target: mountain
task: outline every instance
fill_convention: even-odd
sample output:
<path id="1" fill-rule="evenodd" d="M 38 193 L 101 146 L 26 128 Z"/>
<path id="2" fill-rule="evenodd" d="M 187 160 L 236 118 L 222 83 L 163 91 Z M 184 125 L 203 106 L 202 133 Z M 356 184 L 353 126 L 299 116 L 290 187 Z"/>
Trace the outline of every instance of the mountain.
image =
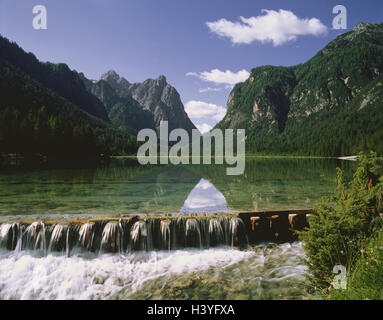
<path id="1" fill-rule="evenodd" d="M 82 74 L 80 74 L 87 90 L 103 102 L 109 118 L 111 122 L 115 127 L 128 132 L 134 135 L 137 135 L 138 131 L 145 128 L 155 129 L 154 119 L 151 112 L 145 109 L 135 100 L 128 94 L 124 94 L 113 88 L 117 85 L 117 83 L 112 86 L 105 80 L 93 81 L 89 80 Z M 124 88 L 124 84 L 121 83 L 121 88 Z"/>
<path id="2" fill-rule="evenodd" d="M 383 24 L 360 23 L 350 32 L 340 35 L 312 58 L 303 64 L 289 67 L 275 66 L 265 66 L 254 68 L 245 82 L 236 85 L 230 94 L 227 105 L 227 112 L 224 119 L 215 127 L 219 128 L 246 129 L 247 142 L 246 148 L 249 153 L 282 153 L 308 155 L 335 156 L 354 154 L 363 150 L 372 149 L 383 153 Z"/>
<path id="3" fill-rule="evenodd" d="M 121 98 L 130 99 L 132 98 L 139 103 L 141 109 L 151 114 L 154 122 L 154 128 L 159 132 L 160 121 L 168 121 L 170 131 L 177 128 L 181 128 L 186 130 L 191 136 L 191 130 L 196 128 L 189 118 L 185 111 L 184 106 L 176 89 L 167 83 L 166 77 L 162 75 L 155 79 L 148 79 L 141 83 L 130 83 L 125 79 L 119 76 L 115 71 L 111 70 L 104 74 L 98 82 L 104 81 L 110 85 L 114 89 L 116 94 Z M 90 92 L 94 92 L 93 88 Z"/>
<path id="4" fill-rule="evenodd" d="M 79 75 L 62 64 L 41 63 L 30 53 L 25 52 L 15 44 L 0 36 L 0 153 L 41 154 L 52 156 L 98 156 L 102 154 L 118 154 L 135 153 L 138 145 L 135 137 L 115 128 L 110 124 L 105 107 L 101 101 L 87 91 Z"/>
<path id="5" fill-rule="evenodd" d="M 43 154 L 54 156 L 75 155 L 131 154 L 136 152 L 138 145 L 136 137 L 138 131 L 144 128 L 159 129 L 160 120 L 168 120 L 170 129 L 183 128 L 190 132 L 195 128 L 186 113 L 177 91 L 167 83 L 165 77 L 161 76 L 156 80 L 148 80 L 141 84 L 132 84 L 112 71 L 105 73 L 98 82 L 89 80 L 82 74 L 70 69 L 66 64 L 41 63 L 32 53 L 27 53 L 16 44 L 0 36 L 0 92 L 2 99 L 0 103 L 0 153 Z"/>
<path id="6" fill-rule="evenodd" d="M 84 111 L 88 113 L 104 120 L 109 121 L 105 108 L 99 100 L 87 91 L 78 73 L 69 69 L 66 64 L 41 63 L 32 53 L 27 53 L 19 47 L 16 43 L 12 43 L 4 37 L 0 36 L 0 59 L 6 61 L 43 85 L 61 96 Z"/>

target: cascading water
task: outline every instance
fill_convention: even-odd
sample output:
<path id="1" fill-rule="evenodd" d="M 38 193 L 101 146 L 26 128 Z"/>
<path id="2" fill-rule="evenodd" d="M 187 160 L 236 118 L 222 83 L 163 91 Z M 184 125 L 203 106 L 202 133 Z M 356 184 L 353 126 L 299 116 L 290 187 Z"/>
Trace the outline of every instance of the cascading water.
<path id="1" fill-rule="evenodd" d="M 71 223 L 64 221 L 54 224 L 47 225 L 40 221 L 36 221 L 31 224 L 16 223 L 6 223 L 0 224 L 0 249 L 13 250 L 34 250 L 46 253 L 55 252 L 61 252 L 69 256 L 75 252 L 83 251 L 97 253 L 120 253 L 137 251 L 172 250 L 187 248 L 205 248 L 221 246 L 231 246 L 240 247 L 248 245 L 248 241 L 242 220 L 236 216 L 230 217 L 209 217 L 205 216 L 199 217 L 178 217 L 171 216 L 164 218 L 148 218 L 141 220 L 136 217 L 130 219 L 114 221 L 100 221 L 88 222 L 81 224 Z"/>
<path id="2" fill-rule="evenodd" d="M 93 247 L 95 235 L 95 224 L 93 223 L 87 222 L 80 227 L 79 234 L 79 238 L 78 245 L 82 248 L 91 251 L 93 250 Z"/>
<path id="3" fill-rule="evenodd" d="M 47 248 L 47 242 L 46 229 L 44 223 L 40 221 L 37 221 L 28 226 L 27 226 L 21 237 L 19 237 L 18 242 L 16 249 L 17 251 L 26 250 L 35 250 L 44 252 Z"/>
<path id="4" fill-rule="evenodd" d="M 49 244 L 48 249 L 49 252 L 53 251 L 62 252 L 66 252 L 67 256 L 69 256 L 70 252 L 70 238 L 71 228 L 69 223 L 65 221 L 63 221 L 58 224 L 53 226 L 53 230 L 51 236 Z"/>
<path id="5" fill-rule="evenodd" d="M 51 223 L 38 221 L 32 223 L 6 222 L 0 224 L 0 299 L 158 299 L 179 298 L 181 292 L 183 298 L 211 298 L 268 299 L 272 297 L 307 297 L 304 290 L 306 270 L 300 259 L 304 254 L 301 243 L 265 244 L 254 245 L 260 239 L 269 240 L 275 233 L 306 221 L 304 216 L 279 217 L 269 216 L 273 220 L 271 225 L 268 217 L 239 214 L 223 215 L 201 215 L 190 215 L 136 216 L 105 220 L 94 219 L 90 221 L 75 220 Z"/>
<path id="6" fill-rule="evenodd" d="M 171 233 L 171 228 L 170 230 L 171 221 L 169 220 L 162 220 L 160 223 L 161 233 L 162 241 L 163 239 L 162 246 L 164 247 L 168 250 L 170 250 L 171 246 L 171 237 L 170 239 Z"/>
<path id="7" fill-rule="evenodd" d="M 108 222 L 105 226 L 102 232 L 101 246 L 100 249 L 103 252 L 109 252 L 113 253 L 122 252 L 123 248 L 122 242 L 123 232 L 122 224 L 121 222 L 111 221 L 113 222 Z"/>
<path id="8" fill-rule="evenodd" d="M 216 218 L 214 218 L 209 221 L 209 229 L 210 241 L 212 246 L 215 246 L 216 244 L 223 243 L 227 244 L 227 239 L 226 234 L 222 226 L 222 219 Z"/>
<path id="9" fill-rule="evenodd" d="M 4 248 L 8 250 L 15 250 L 19 239 L 22 234 L 22 226 L 18 223 L 5 223 L 0 225 L 0 248 Z"/>
<path id="10" fill-rule="evenodd" d="M 245 230 L 243 220 L 237 217 L 233 217 L 230 221 L 230 228 L 231 246 L 241 246 L 241 244 L 248 241 L 247 238 Z"/>
<path id="11" fill-rule="evenodd" d="M 196 246 L 198 247 L 202 247 L 202 241 L 200 228 L 199 224 L 196 219 L 187 219 L 186 222 L 186 246 L 198 245 Z"/>
<path id="12" fill-rule="evenodd" d="M 145 221 L 137 221 L 133 226 L 130 232 L 131 240 L 131 248 L 134 250 L 145 250 L 147 247 L 148 232 L 147 231 L 147 225 Z"/>

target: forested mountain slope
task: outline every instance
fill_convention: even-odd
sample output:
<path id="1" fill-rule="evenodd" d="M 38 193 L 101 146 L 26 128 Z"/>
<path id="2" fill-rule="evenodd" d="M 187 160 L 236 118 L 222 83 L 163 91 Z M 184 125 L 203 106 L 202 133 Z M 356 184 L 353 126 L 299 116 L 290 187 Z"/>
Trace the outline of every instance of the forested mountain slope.
<path id="1" fill-rule="evenodd" d="M 246 129 L 247 142 L 246 147 L 248 153 L 266 153 L 335 156 L 354 154 L 367 149 L 383 152 L 383 24 L 360 23 L 352 31 L 339 36 L 304 64 L 289 67 L 264 66 L 253 69 L 248 80 L 235 86 L 230 95 L 225 118 L 216 126 L 220 128 Z"/>
<path id="2" fill-rule="evenodd" d="M 45 67 L 30 54 L 22 53 L 20 48 L 1 37 L 0 72 L 0 153 L 41 154 L 59 156 L 98 156 L 102 154 L 131 154 L 137 151 L 137 142 L 135 137 L 113 127 L 109 122 L 104 105 L 95 97 L 87 92 L 82 80 L 64 66 L 64 73 L 58 72 L 48 73 L 47 78 L 34 74 L 34 67 L 43 70 L 61 68 L 60 65 L 56 66 L 52 65 Z M 84 106 L 88 106 L 93 111 L 99 108 L 105 112 L 98 117 L 91 112 L 87 112 Z M 2 51 L 9 49 L 15 54 L 12 58 Z M 70 96 L 73 88 L 73 99 L 66 99 L 66 91 Z M 77 106 L 71 101 L 78 101 L 82 107 Z M 51 88 L 44 85 L 46 80 Z M 60 88 L 55 92 L 54 87 Z M 77 80 L 79 81 L 77 89 Z"/>

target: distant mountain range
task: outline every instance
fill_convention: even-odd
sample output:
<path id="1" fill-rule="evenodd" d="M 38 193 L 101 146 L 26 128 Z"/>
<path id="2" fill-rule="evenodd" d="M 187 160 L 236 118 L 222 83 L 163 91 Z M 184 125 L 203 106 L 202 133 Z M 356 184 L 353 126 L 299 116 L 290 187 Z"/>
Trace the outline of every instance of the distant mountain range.
<path id="1" fill-rule="evenodd" d="M 186 114 L 178 92 L 168 84 L 165 77 L 161 76 L 155 80 L 149 79 L 142 83 L 131 84 L 113 71 L 106 72 L 99 81 L 90 81 L 82 74 L 72 70 L 65 64 L 42 63 L 31 53 L 27 53 L 16 44 L 0 36 L 0 153 L 63 155 L 135 154 L 138 145 L 135 135 L 141 128 L 150 128 L 158 130 L 160 121 L 167 120 L 170 128 L 184 128 L 190 133 L 195 127 Z"/>
<path id="2" fill-rule="evenodd" d="M 253 69 L 248 79 L 243 83 L 237 84 L 232 91 L 228 100 L 226 117 L 215 127 L 220 128 L 246 129 L 247 142 L 246 149 L 248 153 L 264 153 L 333 156 L 348 155 L 371 149 L 383 153 L 383 23 L 379 24 L 360 23 L 353 30 L 338 37 L 305 63 L 290 67 L 264 66 Z"/>
<path id="3" fill-rule="evenodd" d="M 254 68 L 246 82 L 237 84 L 230 94 L 225 117 L 216 128 L 246 129 L 246 149 L 248 153 L 313 155 L 326 156 L 346 156 L 370 149 L 383 153 L 383 24 L 360 23 L 351 31 L 339 36 L 305 63 L 292 67 L 266 66 Z M 131 83 L 113 71 L 108 71 L 98 80 L 89 80 L 81 73 L 71 70 L 64 64 L 41 63 L 32 53 L 27 53 L 16 44 L 0 36 L 0 153 L 35 153 L 59 155 L 135 154 L 139 145 L 135 137 L 140 129 L 151 128 L 158 131 L 161 120 L 169 121 L 169 129 L 182 128 L 190 133 L 195 127 L 186 114 L 178 92 L 169 84 L 164 76 L 138 83 Z"/>
<path id="4" fill-rule="evenodd" d="M 92 81 L 85 78 L 82 73 L 81 76 L 88 91 L 101 100 L 104 104 L 108 113 L 109 118 L 114 125 L 135 134 L 140 130 L 144 128 L 151 128 L 159 132 L 160 122 L 164 120 L 168 121 L 169 127 L 169 131 L 178 128 L 184 128 L 191 136 L 191 130 L 196 128 L 186 113 L 179 94 L 175 88 L 168 84 L 166 78 L 162 75 L 155 79 L 148 79 L 142 83 L 129 83 L 125 78 L 121 77 L 114 71 L 110 70 L 101 76 L 100 80 L 96 81 Z"/>

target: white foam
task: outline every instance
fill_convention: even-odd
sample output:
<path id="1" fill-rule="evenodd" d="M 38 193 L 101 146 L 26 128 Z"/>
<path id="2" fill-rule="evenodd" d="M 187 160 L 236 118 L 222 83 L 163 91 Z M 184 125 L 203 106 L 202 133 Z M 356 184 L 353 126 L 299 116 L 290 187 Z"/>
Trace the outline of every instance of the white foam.
<path id="1" fill-rule="evenodd" d="M 104 255 L 91 259 L 79 256 L 68 257 L 55 255 L 49 255 L 45 257 L 38 257 L 29 252 L 15 253 L 0 253 L 0 299 L 57 299 L 61 300 L 76 299 L 108 299 L 122 290 L 126 290 L 124 297 L 136 291 L 145 281 L 157 278 L 164 275 L 179 274 L 206 270 L 210 267 L 226 267 L 254 256 L 255 252 L 221 248 L 223 249 L 195 250 L 187 250 L 168 252 L 137 253 L 125 255 Z"/>

